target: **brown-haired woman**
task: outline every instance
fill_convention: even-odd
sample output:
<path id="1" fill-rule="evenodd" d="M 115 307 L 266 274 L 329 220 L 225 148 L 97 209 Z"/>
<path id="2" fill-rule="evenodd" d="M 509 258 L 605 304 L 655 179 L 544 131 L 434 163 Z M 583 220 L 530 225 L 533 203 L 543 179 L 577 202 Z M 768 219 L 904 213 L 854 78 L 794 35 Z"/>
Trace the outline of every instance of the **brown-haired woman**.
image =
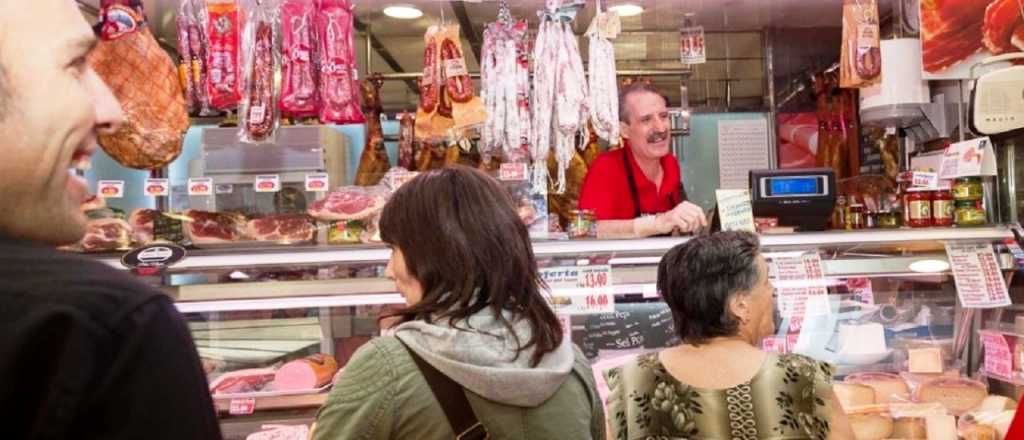
<path id="1" fill-rule="evenodd" d="M 374 339 L 355 353 L 319 415 L 314 439 L 391 439 L 452 440 L 456 434 L 414 359 L 414 354 L 463 388 L 473 412 L 493 439 L 604 439 L 605 431 L 604 415 L 588 362 L 562 333 L 560 322 L 545 301 L 527 229 L 520 220 L 506 191 L 488 175 L 467 167 L 454 167 L 422 173 L 398 190 L 385 207 L 380 222 L 381 237 L 393 250 L 386 272 L 406 299 L 407 307 L 397 312 L 398 323 L 389 335 Z"/>

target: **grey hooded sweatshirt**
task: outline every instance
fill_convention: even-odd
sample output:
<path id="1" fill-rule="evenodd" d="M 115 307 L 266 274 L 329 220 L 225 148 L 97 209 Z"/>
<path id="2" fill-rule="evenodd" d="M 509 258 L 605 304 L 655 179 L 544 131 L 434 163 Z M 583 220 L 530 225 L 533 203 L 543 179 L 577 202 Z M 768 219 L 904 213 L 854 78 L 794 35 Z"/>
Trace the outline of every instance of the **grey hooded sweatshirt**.
<path id="1" fill-rule="evenodd" d="M 453 327 L 444 322 L 430 324 L 420 321 L 404 323 L 385 336 L 374 339 L 358 350 L 347 365 L 318 416 L 314 439 L 399 439 L 452 440 L 455 436 L 431 390 L 406 349 L 406 345 L 433 366 L 463 387 L 472 408 L 493 439 L 525 440 L 560 439 L 605 439 L 604 411 L 595 387 L 593 374 L 588 362 L 567 337 L 555 351 L 545 355 L 537 366 L 531 368 L 532 348 L 523 351 L 516 357 L 516 341 L 512 333 L 497 321 L 488 309 Z M 523 343 L 530 339 L 529 323 L 518 321 L 512 327 Z"/>

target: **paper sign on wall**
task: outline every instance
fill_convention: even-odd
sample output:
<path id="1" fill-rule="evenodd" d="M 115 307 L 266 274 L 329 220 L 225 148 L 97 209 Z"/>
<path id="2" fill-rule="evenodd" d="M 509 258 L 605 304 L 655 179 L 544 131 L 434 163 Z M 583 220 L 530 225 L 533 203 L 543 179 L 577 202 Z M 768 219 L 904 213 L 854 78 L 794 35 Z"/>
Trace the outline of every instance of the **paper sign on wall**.
<path id="1" fill-rule="evenodd" d="M 684 28 L 680 30 L 680 50 L 681 62 L 684 64 L 702 64 L 706 63 L 706 44 L 704 28 L 700 26 Z"/>
<path id="2" fill-rule="evenodd" d="M 749 189 L 749 171 L 753 169 L 765 169 L 770 168 L 769 153 L 768 129 L 767 120 L 763 119 L 729 120 L 718 120 L 718 137 L 720 189 Z"/>
<path id="3" fill-rule="evenodd" d="M 120 180 L 100 180 L 97 185 L 97 196 L 101 198 L 122 198 L 124 195 L 125 182 Z"/>
<path id="4" fill-rule="evenodd" d="M 1008 306 L 1011 302 L 1008 293 L 999 265 L 991 244 L 987 243 L 947 243 L 945 247 L 953 273 L 958 295 L 962 306 L 966 308 L 991 308 Z"/>
<path id="5" fill-rule="evenodd" d="M 981 338 L 984 349 L 985 365 L 985 371 L 990 374 L 1006 378 L 1013 378 L 1012 361 L 1012 354 L 1007 341 L 1003 335 L 995 333 L 981 332 Z"/>
<path id="6" fill-rule="evenodd" d="M 158 179 L 152 178 L 147 180 L 146 178 L 144 190 L 146 196 L 153 197 L 165 197 L 169 195 L 170 191 L 169 183 L 168 179 Z"/>
<path id="7" fill-rule="evenodd" d="M 718 203 L 718 211 L 721 223 L 721 229 L 724 231 L 746 231 L 755 232 L 755 227 L 753 217 L 751 199 L 749 190 L 744 189 L 742 190 L 716 190 L 716 196 Z"/>
<path id="8" fill-rule="evenodd" d="M 774 258 L 771 262 L 772 276 L 772 282 L 776 289 L 780 314 L 784 319 L 788 318 L 790 325 L 789 331 L 797 331 L 801 329 L 804 318 L 808 312 L 807 305 L 808 299 L 814 296 L 823 296 L 827 295 L 820 256 L 816 252 L 793 257 Z"/>
<path id="9" fill-rule="evenodd" d="M 951 179 L 972 176 L 996 176 L 996 163 L 995 152 L 991 140 L 987 137 L 951 144 L 944 151 L 940 168 L 939 177 L 943 179 Z"/>
<path id="10" fill-rule="evenodd" d="M 547 284 L 551 290 L 549 301 L 556 313 L 566 315 L 594 314 L 611 313 L 615 311 L 615 304 L 612 283 L 611 265 L 596 265 L 594 266 L 571 266 L 543 268 L 539 270 L 540 276 Z"/>

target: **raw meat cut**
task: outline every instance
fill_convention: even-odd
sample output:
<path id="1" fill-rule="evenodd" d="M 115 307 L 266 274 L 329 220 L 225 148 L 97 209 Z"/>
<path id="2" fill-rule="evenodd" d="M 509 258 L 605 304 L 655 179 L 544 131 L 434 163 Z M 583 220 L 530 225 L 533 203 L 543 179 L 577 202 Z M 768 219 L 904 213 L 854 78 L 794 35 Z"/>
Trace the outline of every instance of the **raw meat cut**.
<path id="1" fill-rule="evenodd" d="M 225 213 L 194 210 L 188 210 L 184 213 L 187 221 L 186 233 L 192 244 L 204 244 L 227 243 L 239 241 L 245 238 L 243 227 L 246 223 L 243 215 L 236 213 Z"/>
<path id="2" fill-rule="evenodd" d="M 254 392 L 262 390 L 268 384 L 275 379 L 275 371 L 268 367 L 263 369 L 247 369 L 234 371 L 223 374 L 212 381 L 209 386 L 210 394 L 230 394 Z"/>
<path id="3" fill-rule="evenodd" d="M 308 211 L 310 215 L 318 220 L 323 221 L 363 220 L 376 214 L 383 208 L 385 201 L 382 196 L 370 193 L 361 187 L 345 187 L 329 193 L 322 199 L 312 203 Z"/>
<path id="4" fill-rule="evenodd" d="M 336 360 L 330 355 L 319 353 L 284 364 L 275 374 L 273 389 L 279 391 L 314 390 L 330 383 L 338 368 Z"/>
<path id="5" fill-rule="evenodd" d="M 320 0 L 317 20 L 320 61 L 320 95 L 321 101 L 320 118 L 323 123 L 344 124 L 357 124 L 365 122 L 360 108 L 356 89 L 358 82 L 355 76 L 354 18 L 351 4 L 346 0 Z"/>
<path id="6" fill-rule="evenodd" d="M 162 214 L 161 212 L 153 209 L 137 209 L 130 214 L 128 221 L 133 230 L 132 237 L 135 243 L 143 245 L 154 241 L 154 225 L 156 217 Z"/>
<path id="7" fill-rule="evenodd" d="M 281 9 L 282 57 L 282 88 L 279 106 L 284 116 L 296 118 L 316 117 L 319 110 L 318 105 L 319 100 L 317 85 L 318 78 L 314 62 L 317 48 L 315 20 L 316 8 L 311 0 L 286 0 Z"/>
<path id="8" fill-rule="evenodd" d="M 121 218 L 103 218 L 101 219 L 90 220 L 87 224 L 86 234 L 80 242 L 80 246 L 83 251 L 90 252 L 110 251 L 128 249 L 131 244 L 131 226 Z"/>
<path id="9" fill-rule="evenodd" d="M 100 41 L 96 48 L 88 57 L 89 64 L 110 88 L 124 110 L 125 122 L 116 133 L 99 135 L 98 142 L 105 152 L 127 168 L 152 169 L 162 167 L 175 159 L 181 151 L 183 137 L 189 122 L 184 96 L 174 63 L 153 37 L 140 11 L 111 0 L 101 2 L 100 22 Z"/>
<path id="10" fill-rule="evenodd" d="M 923 66 L 925 71 L 933 73 L 941 71 L 962 61 L 985 47 L 981 37 L 986 8 L 993 0 L 943 0 L 939 1 L 921 2 L 921 25 Z"/>
<path id="11" fill-rule="evenodd" d="M 292 243 L 312 241 L 315 237 L 316 227 L 313 218 L 304 214 L 280 214 L 249 220 L 247 227 L 247 235 L 253 239 L 259 241 L 287 242 Z"/>
<path id="12" fill-rule="evenodd" d="M 983 30 L 983 41 L 985 45 L 994 55 L 1020 50 L 1013 45 L 1012 39 L 1016 31 L 1024 29 L 1024 9 L 1022 9 L 1022 3 L 1017 0 L 997 0 L 988 5 L 985 11 Z"/>

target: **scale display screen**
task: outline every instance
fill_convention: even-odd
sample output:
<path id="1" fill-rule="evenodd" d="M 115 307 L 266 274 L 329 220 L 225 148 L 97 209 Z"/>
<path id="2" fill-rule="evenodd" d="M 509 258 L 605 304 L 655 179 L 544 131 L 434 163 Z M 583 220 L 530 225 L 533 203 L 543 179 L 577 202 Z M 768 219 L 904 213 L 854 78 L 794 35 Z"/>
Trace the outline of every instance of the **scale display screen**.
<path id="1" fill-rule="evenodd" d="M 763 181 L 763 193 L 765 197 L 772 197 L 817 196 L 825 195 L 823 178 L 820 176 L 780 176 L 776 177 L 765 177 Z"/>

